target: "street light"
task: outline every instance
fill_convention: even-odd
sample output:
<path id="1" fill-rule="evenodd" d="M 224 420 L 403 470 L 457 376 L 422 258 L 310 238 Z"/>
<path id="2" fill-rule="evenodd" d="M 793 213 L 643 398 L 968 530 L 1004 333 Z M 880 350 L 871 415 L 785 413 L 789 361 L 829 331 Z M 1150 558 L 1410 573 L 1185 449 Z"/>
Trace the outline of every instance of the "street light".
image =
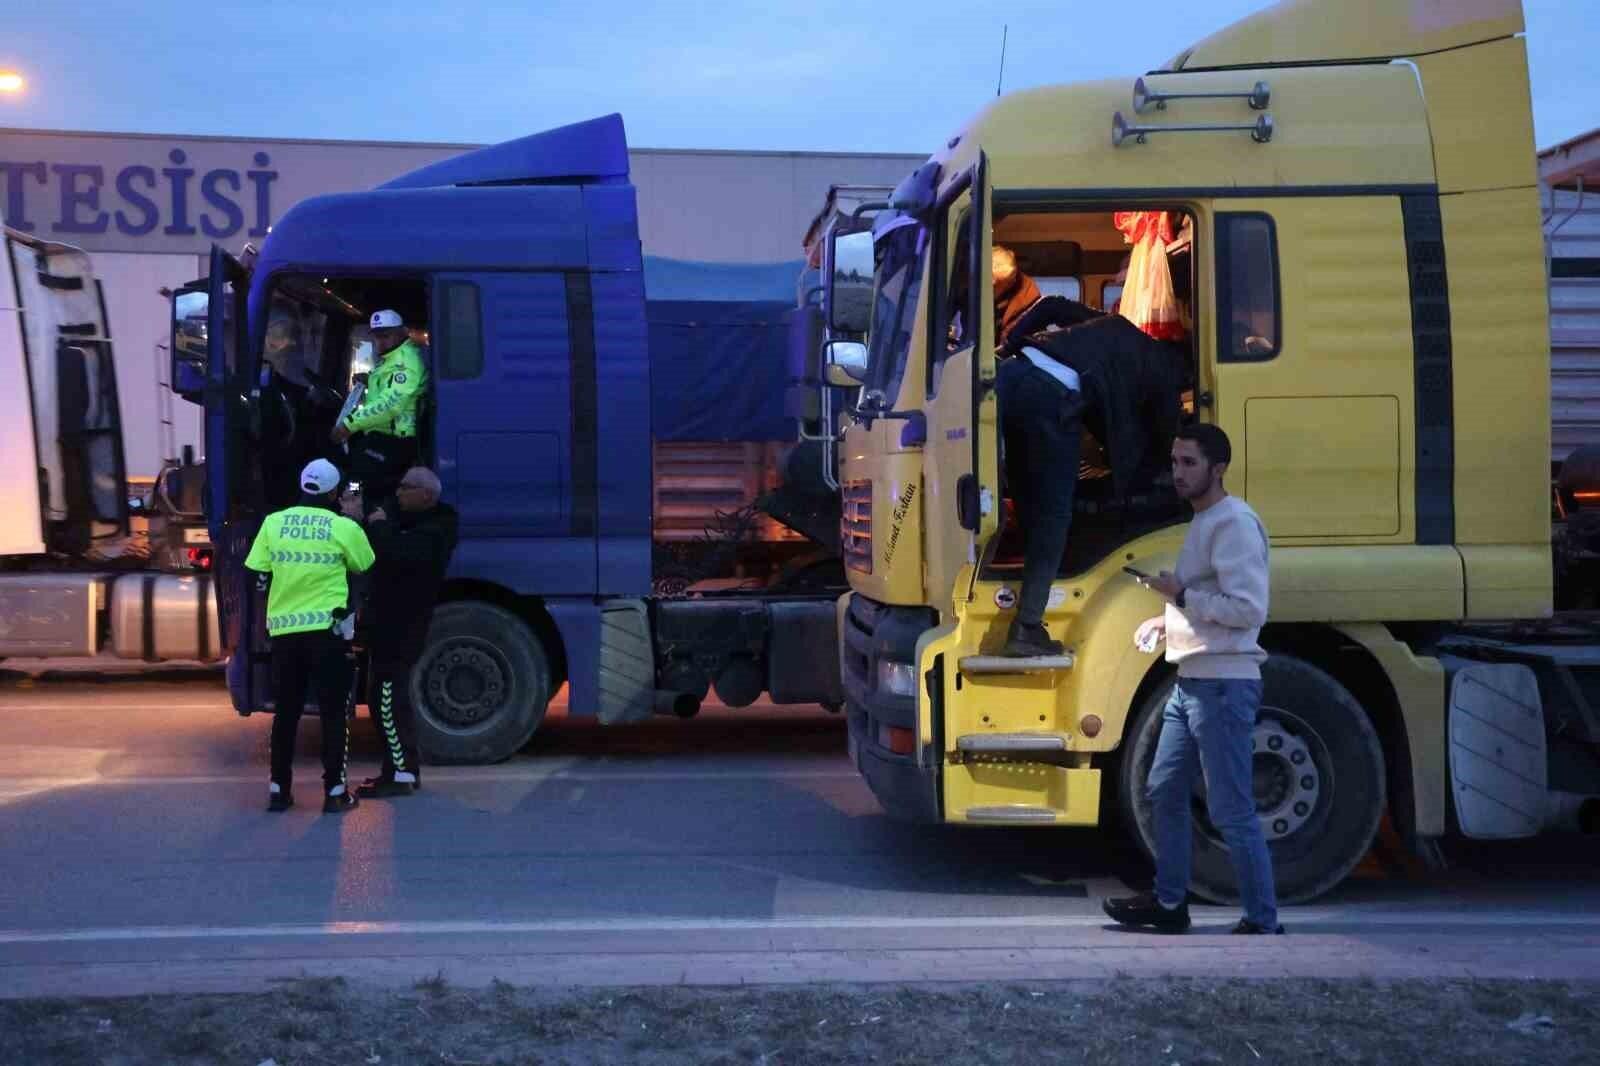
<path id="1" fill-rule="evenodd" d="M 22 92 L 25 86 L 25 81 L 21 74 L 13 71 L 5 70 L 0 70 L 0 93 L 15 94 Z"/>

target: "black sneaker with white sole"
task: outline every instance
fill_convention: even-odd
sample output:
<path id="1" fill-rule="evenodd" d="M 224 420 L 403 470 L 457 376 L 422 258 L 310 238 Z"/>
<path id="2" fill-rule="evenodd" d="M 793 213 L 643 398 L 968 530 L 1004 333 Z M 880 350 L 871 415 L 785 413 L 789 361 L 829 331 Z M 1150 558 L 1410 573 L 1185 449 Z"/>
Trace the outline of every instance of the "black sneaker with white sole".
<path id="1" fill-rule="evenodd" d="M 391 777 L 380 774 L 380 775 L 364 779 L 361 786 L 357 788 L 358 795 L 366 797 L 368 787 L 384 782 L 392 781 Z M 414 780 L 410 782 L 412 792 L 421 791 L 420 774 L 413 774 Z"/>
<path id="2" fill-rule="evenodd" d="M 285 812 L 294 805 L 292 794 L 286 790 L 269 794 L 268 812 L 277 813 Z"/>
<path id="3" fill-rule="evenodd" d="M 343 813 L 356 807 L 359 803 L 357 796 L 348 789 L 338 794 L 328 794 L 325 798 L 323 806 L 323 813 Z"/>
<path id="4" fill-rule="evenodd" d="M 412 795 L 417 787 L 415 783 L 396 780 L 392 778 L 378 777 L 365 782 L 357 788 L 357 795 L 361 798 L 392 798 Z"/>
<path id="5" fill-rule="evenodd" d="M 1270 929 L 1246 919 L 1241 919 L 1231 932 L 1235 935 L 1285 935 L 1285 928 L 1281 923 Z"/>
<path id="6" fill-rule="evenodd" d="M 1168 908 L 1162 905 L 1153 893 L 1146 892 L 1130 897 L 1105 899 L 1103 906 L 1105 913 L 1120 924 L 1132 927 L 1148 927 L 1162 932 L 1175 933 L 1185 933 L 1192 925 L 1186 901 L 1175 908 Z"/>

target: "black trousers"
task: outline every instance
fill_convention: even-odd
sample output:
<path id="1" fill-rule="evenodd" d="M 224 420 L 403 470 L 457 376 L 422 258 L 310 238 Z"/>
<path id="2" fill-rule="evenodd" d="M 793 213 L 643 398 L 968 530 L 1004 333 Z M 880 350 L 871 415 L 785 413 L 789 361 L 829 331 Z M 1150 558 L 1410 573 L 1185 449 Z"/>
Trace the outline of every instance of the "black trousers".
<path id="1" fill-rule="evenodd" d="M 1081 448 L 1083 398 L 1021 355 L 1004 361 L 998 369 L 995 385 L 1004 441 L 1005 474 L 1025 538 L 1023 576 L 1016 616 L 1017 623 L 1030 625 L 1041 624 L 1047 606 L 1050 588 L 1063 557 L 1071 522 Z"/>
<path id="2" fill-rule="evenodd" d="M 271 639 L 271 645 L 276 711 L 271 732 L 271 780 L 287 792 L 291 785 L 298 726 L 309 694 L 317 699 L 322 725 L 321 750 L 325 790 L 345 784 L 348 755 L 347 717 L 352 690 L 353 664 L 347 643 L 329 631 L 292 634 Z"/>
<path id="3" fill-rule="evenodd" d="M 347 480 L 360 482 L 364 511 L 369 514 L 394 495 L 406 471 L 418 462 L 421 453 L 417 437 L 399 437 L 376 433 L 359 433 L 350 438 L 346 472 Z"/>
<path id="4" fill-rule="evenodd" d="M 420 757 L 417 743 L 415 709 L 410 696 L 410 675 L 416 656 L 405 658 L 395 652 L 400 650 L 373 647 L 371 663 L 371 690 L 368 700 L 369 711 L 378 726 L 384 748 L 380 776 L 391 780 L 396 772 L 407 773 L 420 781 Z"/>

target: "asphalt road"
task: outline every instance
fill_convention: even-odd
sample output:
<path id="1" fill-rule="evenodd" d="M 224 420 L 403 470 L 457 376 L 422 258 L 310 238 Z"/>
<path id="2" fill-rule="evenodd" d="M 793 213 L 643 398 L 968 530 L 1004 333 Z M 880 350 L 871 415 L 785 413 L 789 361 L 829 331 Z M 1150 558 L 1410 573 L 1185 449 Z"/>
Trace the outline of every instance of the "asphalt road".
<path id="1" fill-rule="evenodd" d="M 424 792 L 401 801 L 370 801 L 343 818 L 319 814 L 315 720 L 303 722 L 295 811 L 265 814 L 268 718 L 233 715 L 214 671 L 93 674 L 0 668 L 0 973 L 0 995 L 250 988 L 278 977 L 332 972 L 398 982 L 443 970 L 457 981 L 509 980 L 541 984 L 1030 978 L 1159 973 L 1600 977 L 1600 848 L 1591 839 L 1452 849 L 1452 870 L 1423 878 L 1367 873 L 1311 907 L 1286 910 L 1289 938 L 1228 938 L 1233 912 L 1203 907 L 1188 938 L 1137 936 L 1106 928 L 1100 898 L 1149 883 L 1145 862 L 1116 832 L 914 827 L 887 820 L 845 759 L 843 721 L 818 708 L 751 708 L 607 729 L 554 712 L 528 749 L 499 767 L 429 769 Z M 364 714 L 353 735 L 352 776 L 375 770 L 379 744 Z"/>

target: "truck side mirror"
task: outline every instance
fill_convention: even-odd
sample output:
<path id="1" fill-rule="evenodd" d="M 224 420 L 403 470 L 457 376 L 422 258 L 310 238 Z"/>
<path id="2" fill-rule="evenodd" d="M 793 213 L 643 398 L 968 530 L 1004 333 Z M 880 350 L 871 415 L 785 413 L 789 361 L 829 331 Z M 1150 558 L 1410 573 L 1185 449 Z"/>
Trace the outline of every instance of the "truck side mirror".
<path id="1" fill-rule="evenodd" d="M 824 357 L 826 365 L 825 378 L 830 386 L 851 388 L 859 386 L 866 379 L 868 364 L 868 348 L 864 343 L 852 341 L 830 341 L 824 347 Z"/>
<path id="2" fill-rule="evenodd" d="M 185 288 L 173 293 L 169 352 L 171 360 L 169 386 L 173 392 L 190 399 L 197 398 L 203 393 L 207 375 L 208 355 L 208 323 L 209 295 L 207 291 Z"/>
<path id="3" fill-rule="evenodd" d="M 835 234 L 832 249 L 832 270 L 828 285 L 827 300 L 830 327 L 833 331 L 858 334 L 866 333 L 870 325 L 873 293 L 874 251 L 872 234 L 868 232 Z"/>

